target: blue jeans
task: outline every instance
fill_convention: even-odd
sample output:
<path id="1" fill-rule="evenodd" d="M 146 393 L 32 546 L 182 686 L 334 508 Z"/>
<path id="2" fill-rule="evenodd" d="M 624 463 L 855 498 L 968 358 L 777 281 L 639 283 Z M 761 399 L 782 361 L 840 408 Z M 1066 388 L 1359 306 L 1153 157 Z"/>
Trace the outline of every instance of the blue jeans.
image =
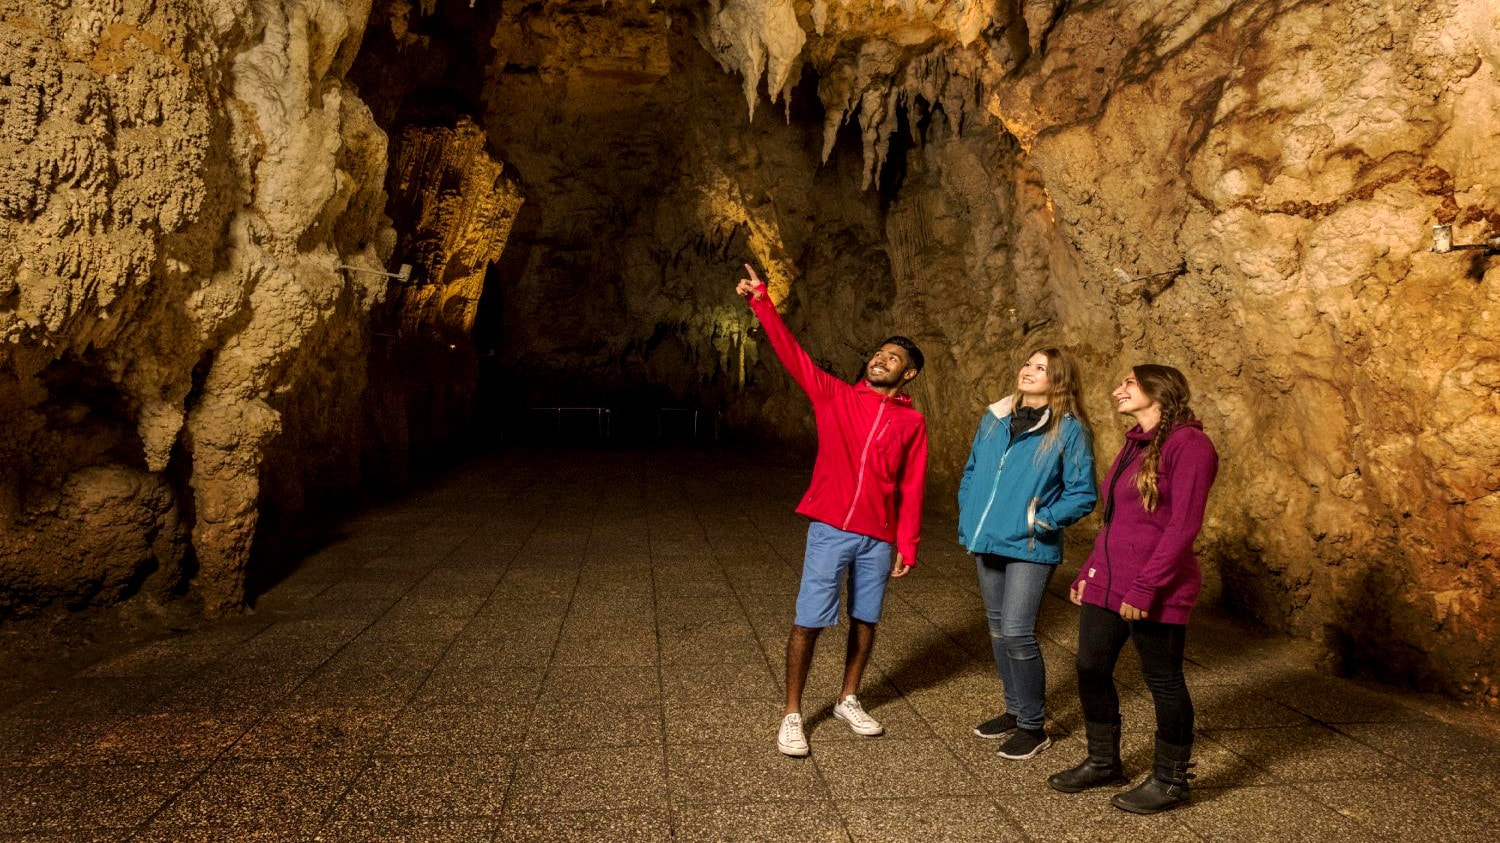
<path id="1" fill-rule="evenodd" d="M 1045 664 L 1035 633 L 1036 623 L 1045 589 L 1057 566 L 1052 564 L 1029 562 L 997 555 L 976 553 L 978 578 L 985 605 L 995 663 L 1002 682 L 1006 709 L 1016 716 L 1019 728 L 1042 729 L 1044 722 Z"/>

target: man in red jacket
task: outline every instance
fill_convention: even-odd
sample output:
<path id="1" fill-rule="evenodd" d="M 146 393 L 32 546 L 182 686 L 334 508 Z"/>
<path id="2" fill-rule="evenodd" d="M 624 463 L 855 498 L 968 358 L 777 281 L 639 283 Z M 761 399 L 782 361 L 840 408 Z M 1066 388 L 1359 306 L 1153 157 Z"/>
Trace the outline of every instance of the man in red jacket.
<path id="1" fill-rule="evenodd" d="M 749 277 L 740 281 L 736 291 L 748 300 L 776 354 L 812 402 L 818 438 L 818 449 L 811 482 L 796 511 L 811 519 L 796 614 L 787 647 L 785 712 L 778 734 L 779 751 L 799 758 L 810 754 L 800 713 L 802 695 L 820 630 L 837 624 L 840 583 L 847 578 L 850 626 L 843 686 L 832 713 L 860 735 L 882 735 L 883 726 L 862 709 L 856 694 L 873 645 L 888 578 L 904 576 L 915 563 L 919 536 L 927 451 L 925 420 L 902 390 L 924 365 L 921 350 L 906 337 L 889 337 L 867 362 L 863 379 L 852 386 L 818 368 L 789 332 L 753 268 L 746 264 Z"/>

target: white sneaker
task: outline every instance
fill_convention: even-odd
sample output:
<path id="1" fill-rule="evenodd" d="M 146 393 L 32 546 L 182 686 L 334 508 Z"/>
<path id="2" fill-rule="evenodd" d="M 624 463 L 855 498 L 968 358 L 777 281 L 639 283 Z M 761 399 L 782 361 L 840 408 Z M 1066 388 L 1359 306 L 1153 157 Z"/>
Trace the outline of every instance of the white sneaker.
<path id="1" fill-rule="evenodd" d="M 805 757 L 809 755 L 810 751 L 804 732 L 800 714 L 792 713 L 785 716 L 781 722 L 778 734 L 777 746 L 780 752 L 790 757 Z"/>
<path id="2" fill-rule="evenodd" d="M 833 708 L 833 713 L 835 717 L 847 723 L 851 730 L 858 734 L 866 736 L 878 736 L 884 734 L 884 728 L 880 723 L 864 711 L 859 701 L 855 695 L 850 695 L 838 701 Z"/>

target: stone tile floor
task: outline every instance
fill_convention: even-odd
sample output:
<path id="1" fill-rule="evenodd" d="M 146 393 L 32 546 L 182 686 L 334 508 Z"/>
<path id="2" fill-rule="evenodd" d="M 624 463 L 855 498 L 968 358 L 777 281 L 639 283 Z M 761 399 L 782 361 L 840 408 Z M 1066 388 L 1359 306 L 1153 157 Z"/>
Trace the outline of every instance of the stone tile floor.
<path id="1" fill-rule="evenodd" d="M 1190 633 L 1189 680 L 1199 709 L 1198 778 L 1192 806 L 1153 818 L 1130 816 L 1108 806 L 1108 791 L 1067 796 L 1047 789 L 1045 776 L 1080 759 L 1084 748 L 1070 660 L 1076 614 L 1061 596 L 1069 573 L 1057 578 L 1042 619 L 1055 747 L 1029 762 L 1006 762 L 968 731 L 1001 704 L 970 559 L 951 542 L 952 523 L 931 517 L 921 567 L 892 588 L 863 699 L 889 729 L 883 739 L 856 738 L 828 714 L 840 673 L 842 634 L 825 636 L 809 687 L 812 758 L 797 762 L 775 752 L 783 646 L 797 586 L 805 522 L 790 512 L 805 483 L 807 463 L 714 450 L 513 452 L 477 459 L 399 501 L 353 518 L 258 601 L 255 612 L 123 649 L 41 687 L 8 676 L 0 716 L 0 840 L 278 841 L 857 840 L 1491 840 L 1500 822 L 1500 743 L 1495 715 L 1316 673 L 1305 645 L 1252 634 L 1204 611 Z M 1150 762 L 1151 707 L 1128 651 L 1120 670 L 1129 772 L 1139 777 Z"/>

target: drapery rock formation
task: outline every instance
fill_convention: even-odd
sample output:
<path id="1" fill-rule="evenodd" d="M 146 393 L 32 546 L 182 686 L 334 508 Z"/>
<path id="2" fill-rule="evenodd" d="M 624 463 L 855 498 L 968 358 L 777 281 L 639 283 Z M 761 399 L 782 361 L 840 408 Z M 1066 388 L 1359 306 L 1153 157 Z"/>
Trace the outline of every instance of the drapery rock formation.
<path id="1" fill-rule="evenodd" d="M 981 407 L 1007 390 L 1020 355 L 1041 343 L 1071 346 L 1085 362 L 1101 458 L 1122 441 L 1106 394 L 1131 361 L 1157 360 L 1183 368 L 1225 461 L 1201 544 L 1215 598 L 1275 628 L 1322 640 L 1349 666 L 1483 700 L 1499 702 L 1500 368 L 1494 310 L 1500 260 L 1479 250 L 1430 253 L 1431 226 L 1448 222 L 1462 245 L 1500 234 L 1500 12 L 1487 0 L 1307 4 L 1281 0 L 1160 0 L 1131 4 L 1053 0 L 793 0 L 466 2 L 187 4 L 52 7 L 2 0 L 0 91 L 0 406 L 11 423 L 0 446 L 1 598 L 16 607 L 176 588 L 191 572 L 210 606 L 235 605 L 258 518 L 269 509 L 297 511 L 313 487 L 335 486 L 460 426 L 477 376 L 468 334 L 488 318 L 509 401 L 688 404 L 723 411 L 737 429 L 804 443 L 812 433 L 803 402 L 761 350 L 750 317 L 729 292 L 743 260 L 761 264 L 799 336 L 834 371 L 852 377 L 870 342 L 900 330 L 929 351 L 917 398 L 932 422 L 935 500 L 946 498 Z M 334 266 L 386 267 L 414 264 L 413 287 Z M 467 219 L 442 235 L 421 233 L 424 219 Z"/>
<path id="2" fill-rule="evenodd" d="M 386 138 L 341 83 L 364 20 L 357 3 L 34 3 L 9 0 L 0 5 L 0 168 L 0 409 L 7 423 L 0 439 L 4 535 L 0 542 L 0 614 L 23 614 L 53 603 L 110 602 L 145 587 L 159 596 L 179 589 L 190 571 L 211 610 L 240 605 L 248 548 L 256 530 L 263 452 L 285 430 L 284 399 L 331 367 L 361 372 L 365 345 L 363 314 L 385 287 L 335 269 L 342 261 L 378 265 L 391 246 L 382 212 Z M 344 425 L 300 419 L 307 440 L 350 448 Z M 335 406 L 358 394 L 358 378 L 335 378 L 323 398 Z"/>
<path id="3" fill-rule="evenodd" d="M 505 166 L 488 152 L 486 133 L 466 117 L 453 127 L 409 126 L 402 131 L 391 174 L 389 211 L 400 235 L 393 262 L 409 262 L 413 273 L 376 313 L 376 347 L 369 370 L 373 400 L 384 423 L 381 444 L 386 452 L 402 456 L 455 438 L 473 417 L 480 362 L 471 338 L 488 271 L 501 255 L 523 199 Z M 386 473 L 402 474 L 404 460 L 397 460 Z"/>

